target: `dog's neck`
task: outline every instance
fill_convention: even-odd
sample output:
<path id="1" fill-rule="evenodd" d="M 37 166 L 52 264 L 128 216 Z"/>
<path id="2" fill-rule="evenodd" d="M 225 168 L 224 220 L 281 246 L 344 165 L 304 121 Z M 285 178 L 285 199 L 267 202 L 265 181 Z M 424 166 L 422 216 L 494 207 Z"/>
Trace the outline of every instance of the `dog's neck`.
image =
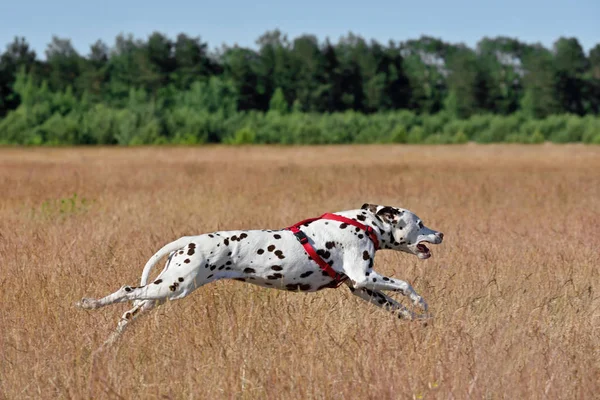
<path id="1" fill-rule="evenodd" d="M 341 214 L 345 216 L 357 220 L 365 225 L 373 228 L 379 243 L 379 250 L 386 249 L 394 249 L 389 244 L 394 242 L 393 233 L 393 225 L 384 218 L 377 216 L 375 212 L 368 210 L 360 209 L 358 210 L 354 210 L 347 212 Z M 364 216 L 366 220 L 361 220 L 358 216 Z"/>
<path id="2" fill-rule="evenodd" d="M 393 236 L 393 228 L 392 224 L 377 216 L 375 213 L 369 212 L 367 216 L 367 223 L 374 228 L 378 238 L 379 242 L 379 250 L 388 249 L 394 249 L 390 245 L 391 242 L 392 244 L 395 240 Z"/>

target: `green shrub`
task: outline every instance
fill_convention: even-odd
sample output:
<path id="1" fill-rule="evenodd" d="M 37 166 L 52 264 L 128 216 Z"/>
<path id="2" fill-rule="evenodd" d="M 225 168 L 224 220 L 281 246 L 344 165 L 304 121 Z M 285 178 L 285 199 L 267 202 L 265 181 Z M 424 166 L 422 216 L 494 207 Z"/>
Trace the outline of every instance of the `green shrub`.
<path id="1" fill-rule="evenodd" d="M 42 138 L 44 143 L 50 145 L 67 145 L 78 144 L 78 128 L 80 125 L 76 117 L 73 115 L 64 116 L 57 112 L 54 114 L 40 126 L 35 128 L 36 133 Z"/>
<path id="2" fill-rule="evenodd" d="M 453 136 L 450 135 L 445 133 L 439 133 L 431 135 L 430 135 L 425 139 L 424 143 L 427 144 L 449 144 L 453 143 Z"/>
<path id="3" fill-rule="evenodd" d="M 525 144 L 530 143 L 530 137 L 523 133 L 512 133 L 514 134 L 509 134 L 505 139 L 506 144 L 507 143 L 516 143 Z"/>
<path id="4" fill-rule="evenodd" d="M 591 117 L 585 117 L 585 127 L 584 131 L 582 135 L 582 141 L 585 143 L 593 143 L 596 136 L 600 134 L 600 119 Z"/>
<path id="5" fill-rule="evenodd" d="M 256 135 L 254 131 L 249 127 L 245 127 L 236 131 L 233 137 L 227 138 L 225 139 L 225 143 L 233 145 L 242 145 L 251 144 L 255 143 Z"/>
<path id="6" fill-rule="evenodd" d="M 417 144 L 422 143 L 425 136 L 425 132 L 423 128 L 420 126 L 414 126 L 409 133 L 407 138 L 407 142 L 413 144 Z"/>
<path id="7" fill-rule="evenodd" d="M 36 144 L 38 145 L 43 143 L 43 138 L 40 136 L 35 136 L 30 128 L 25 112 L 24 106 L 8 113 L 6 117 L 0 120 L 0 142 L 8 144 Z"/>
<path id="8" fill-rule="evenodd" d="M 404 126 L 399 126 L 392 132 L 390 140 L 393 143 L 407 143 L 408 137 L 406 129 Z"/>
<path id="9" fill-rule="evenodd" d="M 505 117 L 501 116 L 497 116 L 492 119 L 488 128 L 474 135 L 475 140 L 480 143 L 492 143 L 503 142 L 507 136 L 513 133 L 518 132 L 519 128 L 519 120 L 514 116 L 509 116 Z"/>
<path id="10" fill-rule="evenodd" d="M 463 144 L 468 142 L 469 140 L 466 134 L 462 131 L 459 131 L 453 136 L 452 143 L 457 144 Z"/>
<path id="11" fill-rule="evenodd" d="M 539 144 L 544 142 L 545 140 L 544 136 L 541 132 L 540 130 L 536 130 L 532 136 L 530 138 L 530 143 L 535 144 Z"/>

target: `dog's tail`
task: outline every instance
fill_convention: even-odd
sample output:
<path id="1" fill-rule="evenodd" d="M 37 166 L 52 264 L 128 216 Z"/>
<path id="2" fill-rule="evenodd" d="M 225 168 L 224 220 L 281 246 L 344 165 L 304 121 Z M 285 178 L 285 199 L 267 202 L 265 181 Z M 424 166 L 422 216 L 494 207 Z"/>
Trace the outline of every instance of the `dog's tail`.
<path id="1" fill-rule="evenodd" d="M 178 249 L 182 248 L 190 242 L 191 238 L 187 237 L 183 237 L 181 238 L 169 243 L 163 247 L 150 258 L 144 267 L 140 283 L 140 286 L 144 286 L 146 285 L 151 271 L 155 264 L 164 256 Z"/>

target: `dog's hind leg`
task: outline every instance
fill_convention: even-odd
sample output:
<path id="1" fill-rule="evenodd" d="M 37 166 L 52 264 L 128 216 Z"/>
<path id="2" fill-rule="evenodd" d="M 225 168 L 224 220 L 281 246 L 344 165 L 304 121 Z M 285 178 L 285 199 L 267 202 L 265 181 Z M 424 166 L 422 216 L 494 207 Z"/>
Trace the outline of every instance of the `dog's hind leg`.
<path id="1" fill-rule="evenodd" d="M 139 318 L 142 314 L 147 312 L 153 309 L 158 305 L 158 301 L 152 300 L 141 300 L 131 309 L 125 312 L 121 317 L 116 329 L 109 337 L 104 343 L 103 346 L 109 346 L 113 344 L 135 320 Z"/>
<path id="2" fill-rule="evenodd" d="M 160 301 L 182 299 L 201 285 L 195 285 L 191 282 L 186 284 L 182 276 L 173 280 L 168 280 L 158 279 L 152 283 L 145 286 L 139 287 L 124 286 L 115 292 L 100 299 L 84 298 L 76 304 L 78 307 L 86 309 L 97 309 L 111 304 L 137 300 L 153 300 Z M 136 306 L 141 303 L 137 301 Z"/>

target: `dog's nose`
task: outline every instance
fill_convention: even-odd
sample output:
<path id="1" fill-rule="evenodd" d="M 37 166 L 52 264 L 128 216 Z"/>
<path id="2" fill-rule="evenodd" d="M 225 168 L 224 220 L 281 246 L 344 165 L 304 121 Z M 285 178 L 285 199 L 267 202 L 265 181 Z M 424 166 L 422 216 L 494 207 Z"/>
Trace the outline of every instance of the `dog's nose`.
<path id="1" fill-rule="evenodd" d="M 444 236 L 445 235 L 441 232 L 437 232 L 436 235 L 437 236 L 441 239 L 439 240 L 443 240 Z"/>

